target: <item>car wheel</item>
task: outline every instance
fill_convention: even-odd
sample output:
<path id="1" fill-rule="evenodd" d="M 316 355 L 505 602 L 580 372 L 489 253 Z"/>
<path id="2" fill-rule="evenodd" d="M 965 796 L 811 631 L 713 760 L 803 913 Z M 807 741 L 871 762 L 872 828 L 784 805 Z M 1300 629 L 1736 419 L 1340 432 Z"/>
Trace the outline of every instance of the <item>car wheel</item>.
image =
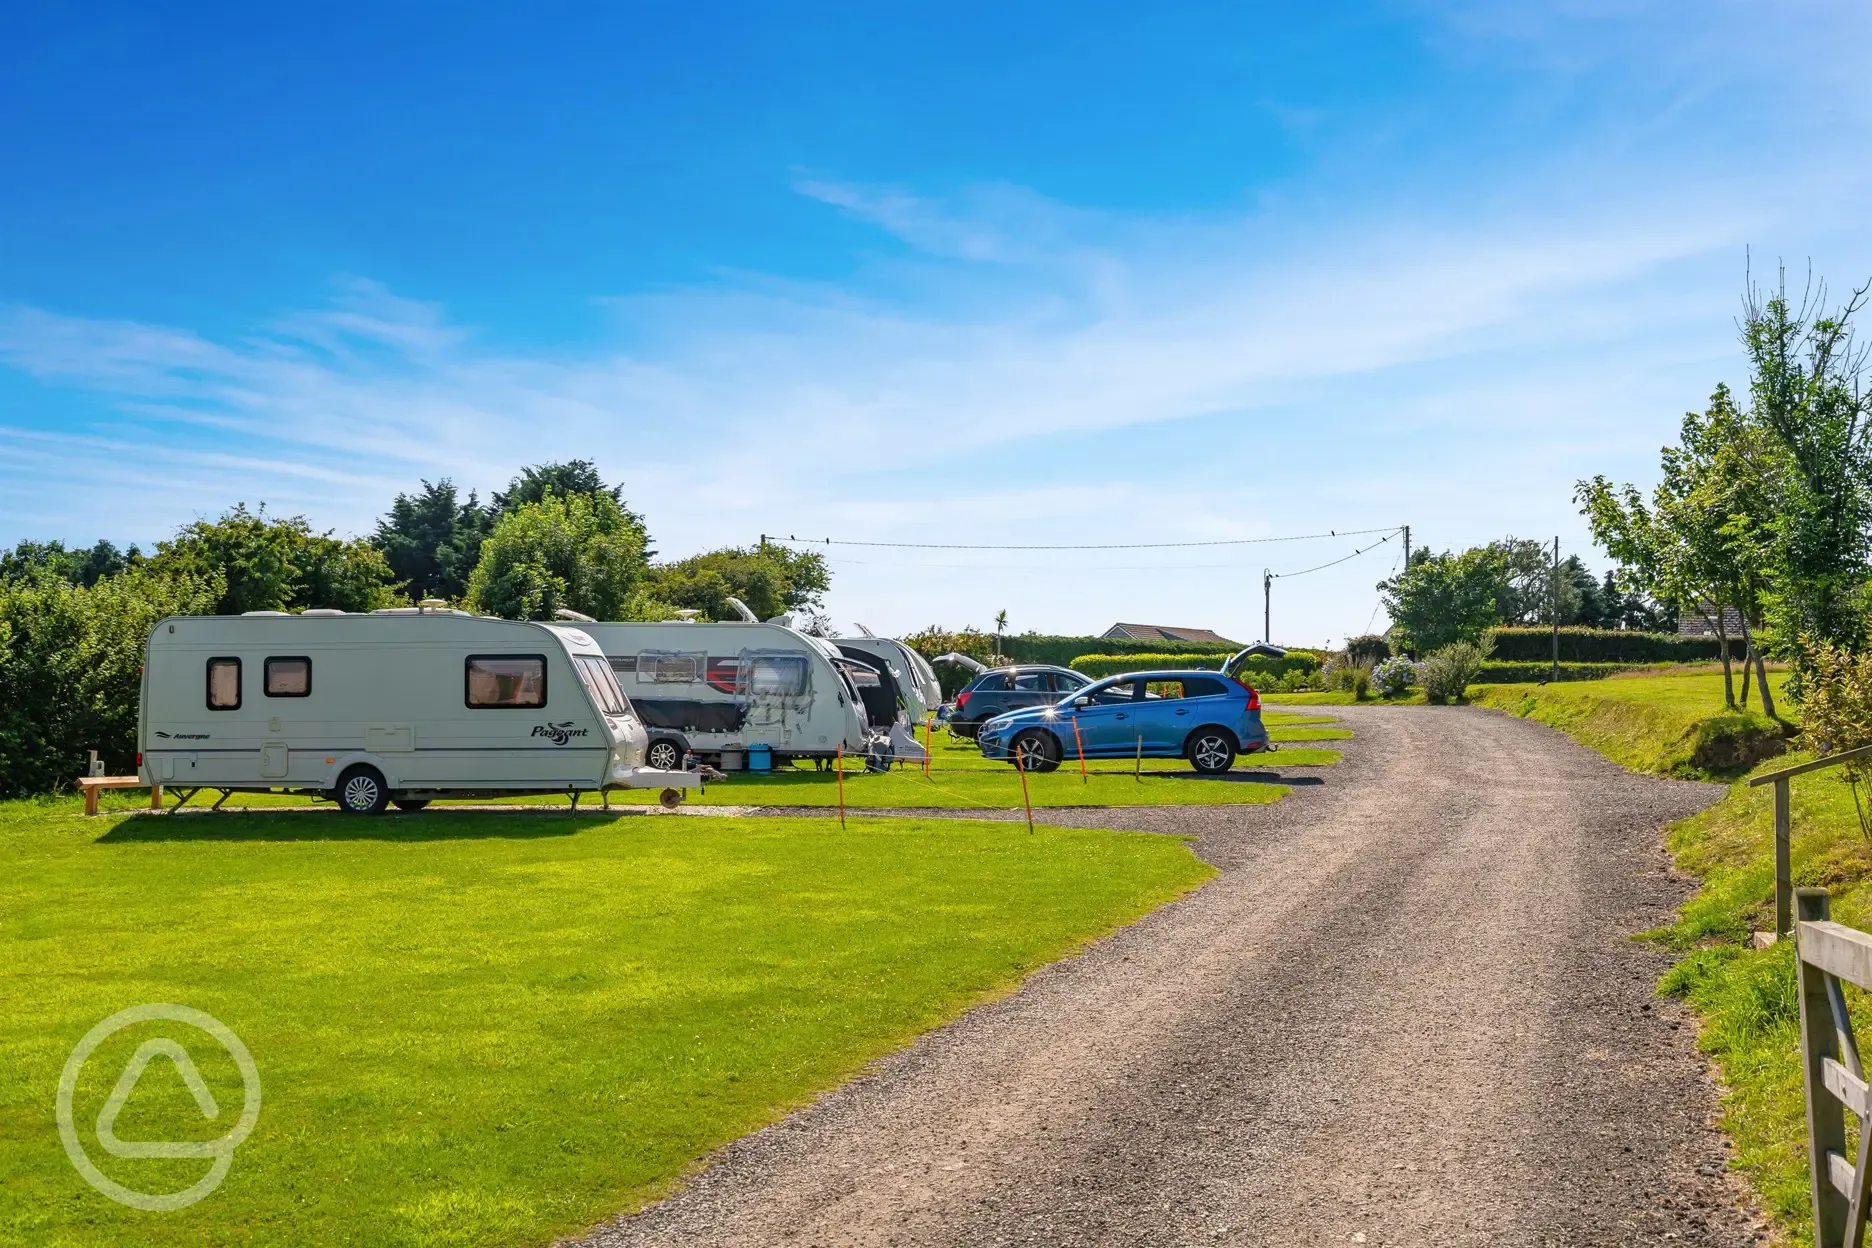
<path id="1" fill-rule="evenodd" d="M 1058 747 L 1051 735 L 1036 729 L 1029 729 L 1018 735 L 1010 746 L 1010 759 L 1015 761 L 1016 767 L 1021 766 L 1024 758 L 1026 769 L 1035 772 L 1050 772 L 1058 767 L 1060 761 Z"/>
<path id="2" fill-rule="evenodd" d="M 392 799 L 392 804 L 400 811 L 407 813 L 416 813 L 426 808 L 430 803 L 432 799 L 417 799 L 404 798 L 400 799 Z"/>
<path id="3" fill-rule="evenodd" d="M 388 803 L 388 791 L 383 777 L 375 768 L 367 765 L 355 765 L 342 772 L 332 796 L 344 813 L 360 815 L 375 815 L 383 813 Z"/>
<path id="4" fill-rule="evenodd" d="M 1191 735 L 1186 747 L 1186 756 L 1198 772 L 1205 774 L 1223 774 L 1232 768 L 1237 752 L 1237 745 L 1233 737 L 1223 729 L 1204 728 Z"/>
<path id="5" fill-rule="evenodd" d="M 950 722 L 949 729 L 952 735 L 967 740 L 973 740 L 977 739 L 980 723 L 968 723 Z"/>
<path id="6" fill-rule="evenodd" d="M 684 752 L 679 742 L 668 738 L 661 738 L 651 742 L 646 751 L 646 763 L 651 769 L 671 771 L 681 769 Z"/>

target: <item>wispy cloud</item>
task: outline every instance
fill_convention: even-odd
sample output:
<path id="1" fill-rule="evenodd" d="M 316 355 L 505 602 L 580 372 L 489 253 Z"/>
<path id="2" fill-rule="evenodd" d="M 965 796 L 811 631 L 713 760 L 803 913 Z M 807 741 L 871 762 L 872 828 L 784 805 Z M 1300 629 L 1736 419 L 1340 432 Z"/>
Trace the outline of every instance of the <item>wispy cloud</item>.
<path id="1" fill-rule="evenodd" d="M 883 242 L 848 280 L 812 284 L 770 275 L 612 300 L 615 340 L 578 354 L 518 352 L 438 306 L 354 277 L 338 281 L 329 300 L 230 337 L 18 305 L 0 312 L 0 362 L 77 400 L 56 427 L 0 409 L 0 542 L 65 518 L 67 530 L 148 538 L 202 510 L 257 497 L 356 532 L 420 476 L 498 488 L 520 463 L 581 455 L 625 481 L 668 553 L 775 532 L 996 541 L 1035 536 L 1244 536 L 1409 519 L 1450 539 L 1560 523 L 1579 466 L 1647 455 L 1676 413 L 1717 381 L 1744 244 L 1804 231 L 1803 242 L 1864 216 L 1862 175 L 1816 159 L 1760 181 L 1706 161 L 1707 137 L 1680 145 L 1677 121 L 1655 111 L 1592 136 L 1458 185 L 1419 181 L 1347 204 L 1300 180 L 1233 212 L 1123 213 L 1062 204 L 1020 187 L 993 184 L 944 195 L 823 175 L 795 175 L 797 193 L 877 229 Z M 925 623 L 966 574 L 854 557 L 850 608 L 881 628 Z M 977 575 L 970 593 L 1003 592 L 1028 620 L 1129 601 L 1126 579 L 1061 588 L 1018 568 Z M 1447 30 L 1466 46 L 1541 44 L 1512 6 L 1480 6 Z M 1252 612 L 1250 578 L 1190 590 L 1190 612 Z M 1584 74 L 1610 54 L 1587 46 L 1542 72 Z M 1369 603 L 1369 570 L 1353 564 L 1343 605 Z"/>

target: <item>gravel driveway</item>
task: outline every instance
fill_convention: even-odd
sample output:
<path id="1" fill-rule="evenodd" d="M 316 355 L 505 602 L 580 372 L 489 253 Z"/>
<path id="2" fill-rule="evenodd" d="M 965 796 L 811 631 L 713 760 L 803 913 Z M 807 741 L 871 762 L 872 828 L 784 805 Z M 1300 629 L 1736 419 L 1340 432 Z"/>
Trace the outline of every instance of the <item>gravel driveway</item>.
<path id="1" fill-rule="evenodd" d="M 1688 887 L 1668 871 L 1658 827 L 1717 799 L 1718 787 L 1635 777 L 1543 726 L 1468 708 L 1343 708 L 1355 736 L 1340 767 L 1295 771 L 1322 779 L 1275 806 L 1049 812 L 1050 821 L 1195 833 L 1220 878 L 1079 956 L 1040 972 L 1014 997 L 969 1013 L 784 1121 L 731 1146 L 674 1198 L 594 1232 L 589 1245 L 1468 1245 L 1746 1244 L 1759 1237 L 1711 1120 L 1715 1098 L 1681 1009 L 1651 996 L 1664 960 L 1626 937 L 1663 921 Z"/>

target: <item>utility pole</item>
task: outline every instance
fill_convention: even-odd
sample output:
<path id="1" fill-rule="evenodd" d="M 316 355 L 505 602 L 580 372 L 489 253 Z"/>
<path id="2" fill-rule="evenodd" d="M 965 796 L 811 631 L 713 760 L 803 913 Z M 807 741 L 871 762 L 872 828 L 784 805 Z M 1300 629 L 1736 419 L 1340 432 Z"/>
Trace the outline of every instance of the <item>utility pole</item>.
<path id="1" fill-rule="evenodd" d="M 1402 526 L 1403 538 L 1403 570 L 1408 573 L 1410 563 L 1411 541 L 1411 527 L 1407 524 Z"/>
<path id="2" fill-rule="evenodd" d="M 1272 575 L 1270 570 L 1264 568 L 1264 631 L 1263 642 L 1271 646 L 1271 585 Z"/>
<path id="3" fill-rule="evenodd" d="M 1553 539 L 1550 585 L 1552 630 L 1552 667 L 1550 673 L 1550 683 L 1559 681 L 1559 555 L 1559 539 L 1557 535 Z"/>

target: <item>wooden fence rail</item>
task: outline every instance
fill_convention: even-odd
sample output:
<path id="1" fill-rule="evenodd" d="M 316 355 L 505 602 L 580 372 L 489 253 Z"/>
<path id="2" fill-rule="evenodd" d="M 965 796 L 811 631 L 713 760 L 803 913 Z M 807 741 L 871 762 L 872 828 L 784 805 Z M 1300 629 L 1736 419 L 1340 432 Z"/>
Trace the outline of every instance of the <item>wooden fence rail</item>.
<path id="1" fill-rule="evenodd" d="M 1791 821 L 1789 781 L 1795 776 L 1872 756 L 1872 746 L 1864 746 L 1750 778 L 1749 787 L 1774 784 L 1775 918 L 1775 935 L 1782 938 L 1790 932 L 1793 919 L 1791 911 L 1792 886 L 1791 877 Z"/>
<path id="2" fill-rule="evenodd" d="M 1865 1233 L 1872 1150 L 1872 1098 L 1843 993 L 1842 982 L 1872 989 L 1872 935 L 1831 921 L 1828 895 L 1824 889 L 1804 888 L 1795 892 L 1801 1043 L 1816 1248 L 1861 1248 Z M 1847 1159 L 1845 1109 L 1858 1118 L 1859 1134 L 1856 1165 Z"/>

